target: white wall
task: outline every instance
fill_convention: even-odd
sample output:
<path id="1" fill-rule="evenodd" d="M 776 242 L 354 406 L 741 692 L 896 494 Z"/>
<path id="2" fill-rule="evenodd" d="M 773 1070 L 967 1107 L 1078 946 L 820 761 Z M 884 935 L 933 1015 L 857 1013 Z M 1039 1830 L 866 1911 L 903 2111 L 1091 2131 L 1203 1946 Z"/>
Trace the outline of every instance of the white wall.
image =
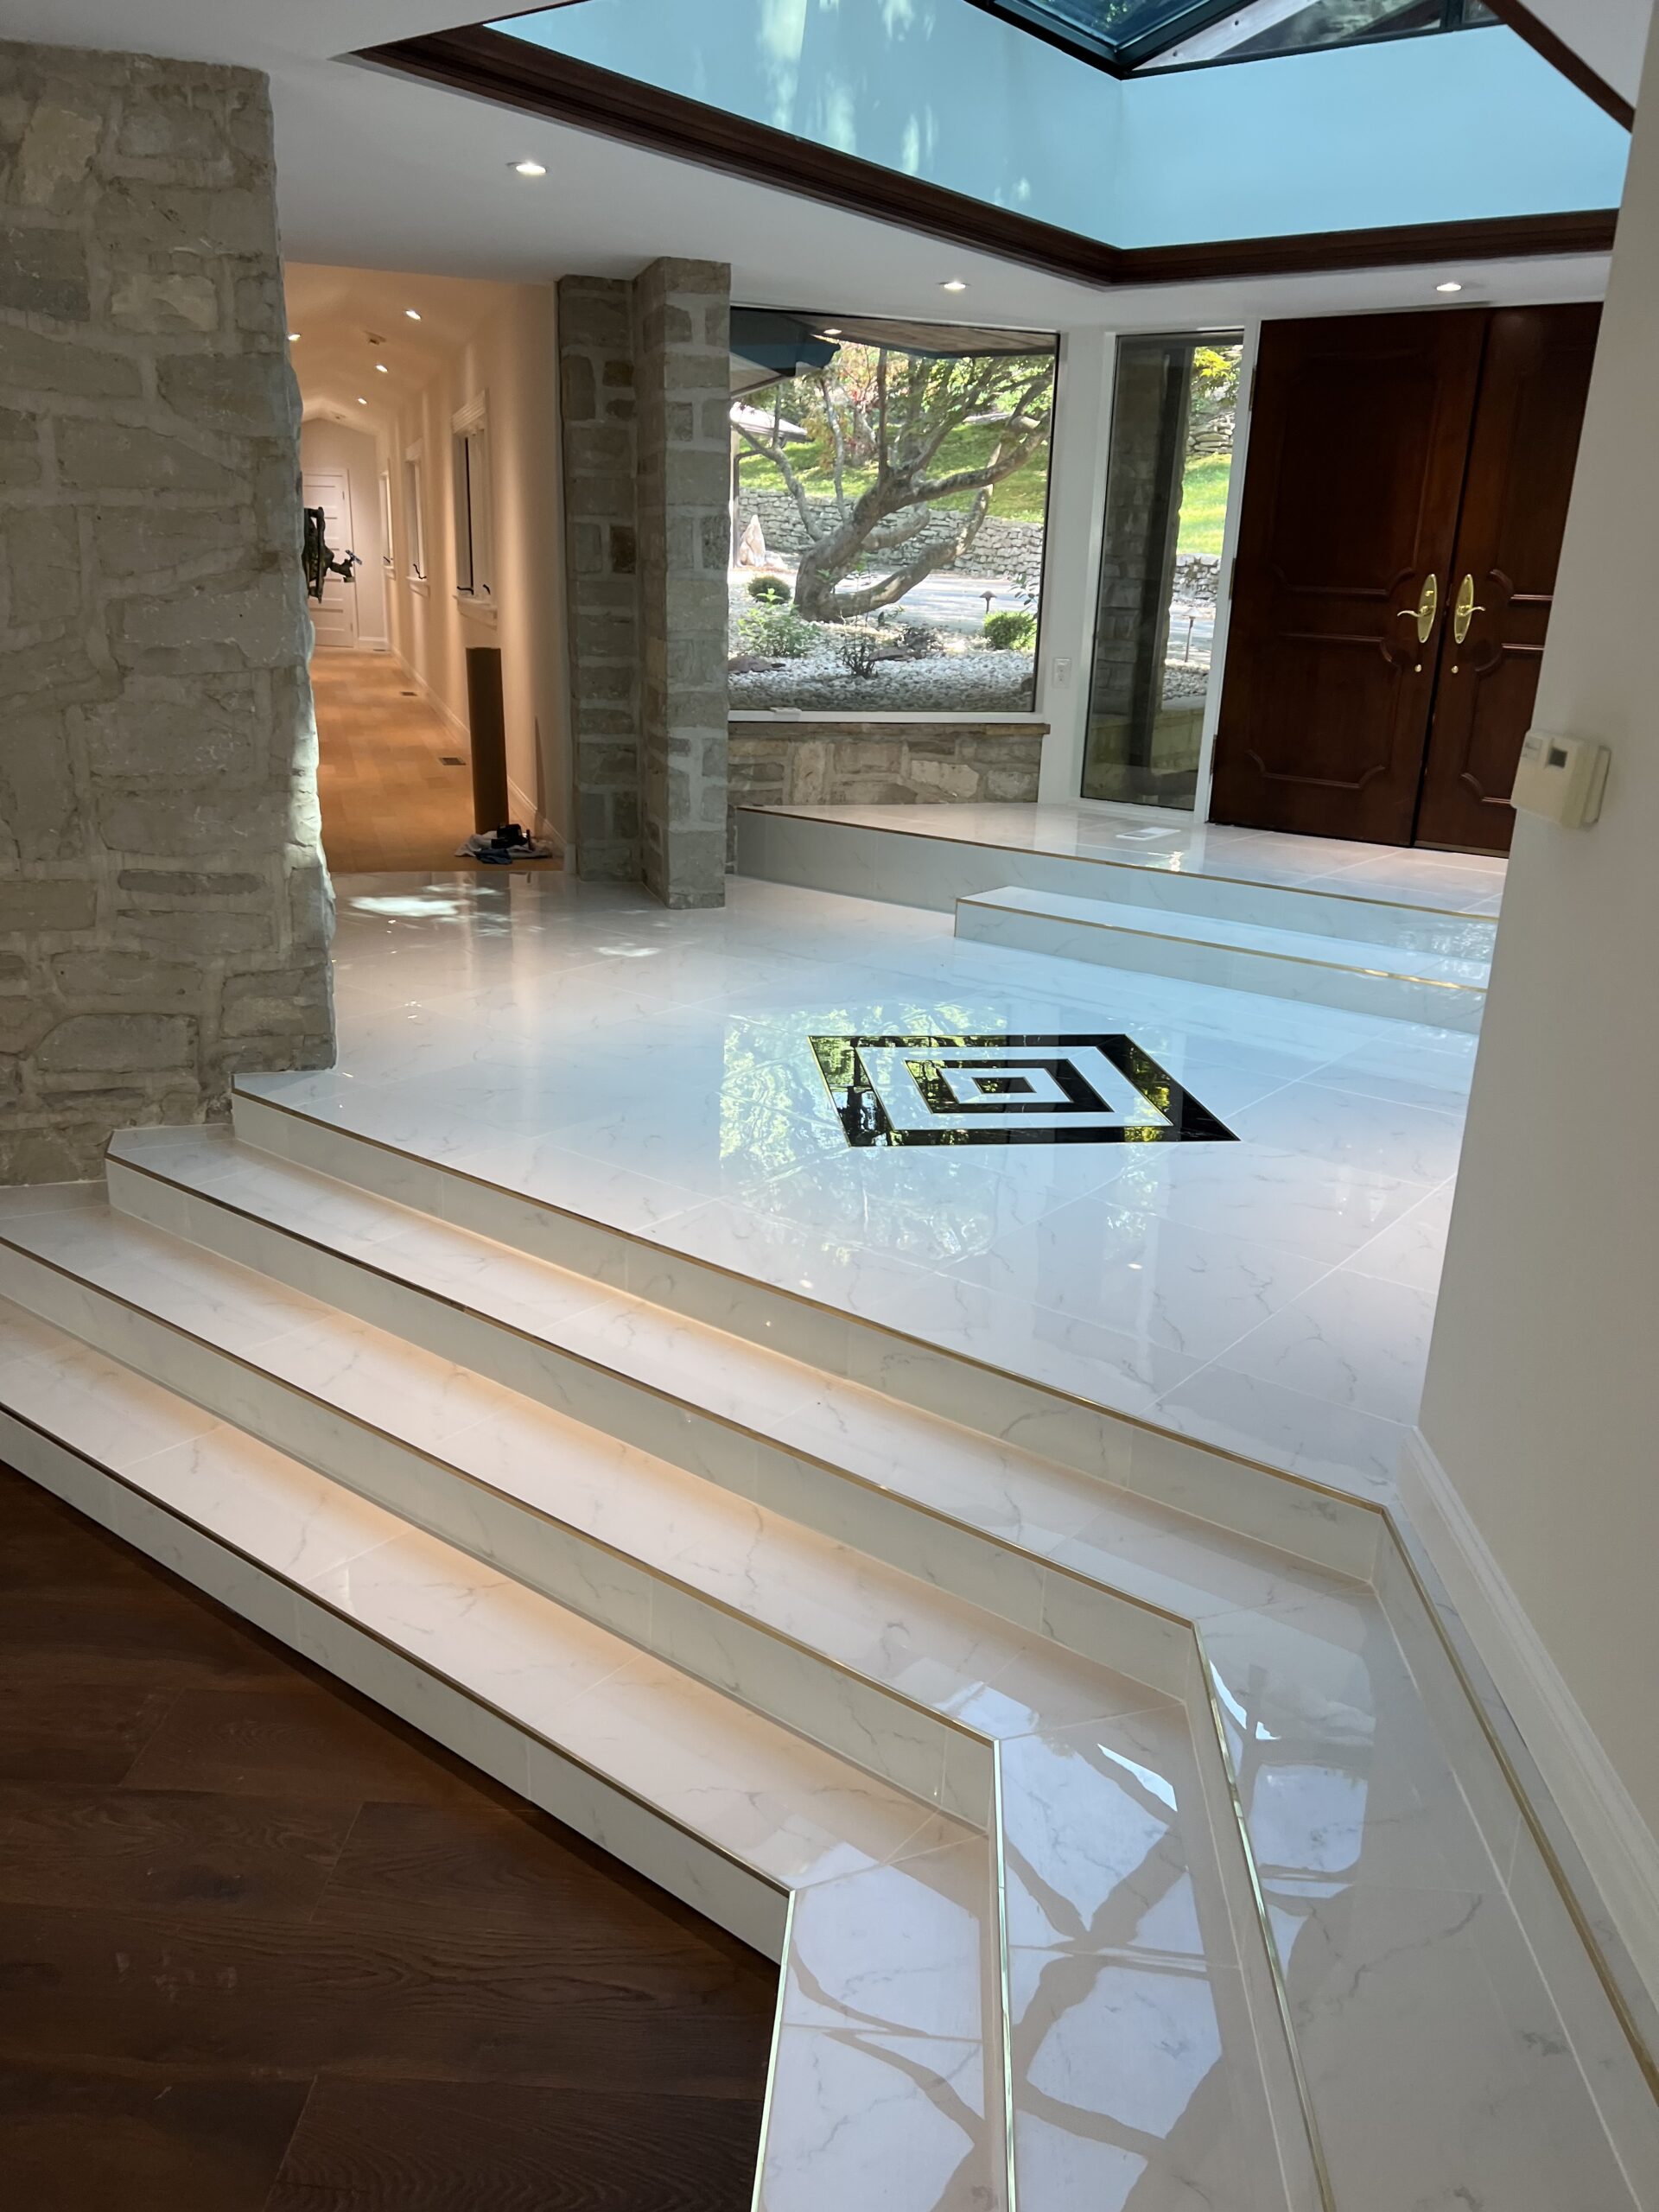
<path id="1" fill-rule="evenodd" d="M 356 592 L 359 648 L 385 650 L 388 641 L 388 614 L 379 483 L 380 461 L 375 439 L 368 433 L 320 417 L 312 417 L 302 423 L 301 442 L 302 471 L 339 470 L 348 478 L 352 510 L 353 546 L 331 551 L 355 550 L 361 561 L 352 588 Z"/>
<path id="2" fill-rule="evenodd" d="M 505 299 L 447 359 L 439 372 L 391 414 L 390 460 L 393 500 L 394 565 L 390 611 L 392 648 L 435 705 L 464 734 L 467 721 L 466 647 L 498 645 L 502 654 L 509 776 L 518 818 L 564 842 L 569 827 L 569 760 L 563 639 L 562 520 L 559 499 L 557 362 L 553 289 L 546 284 L 511 287 Z M 482 395 L 487 401 L 493 520 L 496 620 L 491 623 L 455 597 L 455 513 L 451 448 L 454 415 Z M 426 583 L 423 588 L 410 575 L 404 461 L 409 446 L 418 442 L 424 450 Z"/>
<path id="3" fill-rule="evenodd" d="M 1535 716 L 1538 728 L 1594 734 L 1613 747 L 1604 817 L 1587 831 L 1520 819 L 1498 939 L 1421 1414 L 1430 1511 L 1448 1507 L 1436 1555 L 1477 1630 L 1487 1621 L 1487 1656 L 1639 1959 L 1659 1986 L 1659 1739 L 1653 1695 L 1659 1675 L 1659 761 L 1651 581 L 1659 448 L 1652 426 L 1653 365 L 1659 357 L 1659 53 L 1649 58 Z"/>

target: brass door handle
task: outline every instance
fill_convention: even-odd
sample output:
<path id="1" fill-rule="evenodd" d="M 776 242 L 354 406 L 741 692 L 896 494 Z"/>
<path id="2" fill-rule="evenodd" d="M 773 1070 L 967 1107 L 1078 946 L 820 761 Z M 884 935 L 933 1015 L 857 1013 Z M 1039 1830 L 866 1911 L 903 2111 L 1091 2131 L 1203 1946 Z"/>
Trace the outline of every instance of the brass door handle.
<path id="1" fill-rule="evenodd" d="M 1417 607 L 1397 609 L 1399 618 L 1415 620 L 1419 644 L 1426 644 L 1431 635 L 1438 609 L 1438 581 L 1434 573 L 1431 572 L 1425 577 Z"/>
<path id="2" fill-rule="evenodd" d="M 1475 584 L 1471 573 L 1466 573 L 1459 587 L 1453 615 L 1454 642 L 1460 646 L 1465 642 L 1476 613 L 1486 611 L 1485 607 L 1474 601 Z"/>

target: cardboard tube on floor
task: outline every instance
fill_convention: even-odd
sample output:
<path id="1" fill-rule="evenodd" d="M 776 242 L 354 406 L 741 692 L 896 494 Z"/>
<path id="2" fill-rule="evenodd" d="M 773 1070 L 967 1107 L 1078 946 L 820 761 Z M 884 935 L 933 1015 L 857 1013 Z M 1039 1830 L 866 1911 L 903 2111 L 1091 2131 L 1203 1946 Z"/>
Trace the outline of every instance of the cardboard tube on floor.
<path id="1" fill-rule="evenodd" d="M 493 832 L 510 820 L 500 651 L 493 647 L 467 647 L 466 653 L 474 827 L 479 833 Z"/>

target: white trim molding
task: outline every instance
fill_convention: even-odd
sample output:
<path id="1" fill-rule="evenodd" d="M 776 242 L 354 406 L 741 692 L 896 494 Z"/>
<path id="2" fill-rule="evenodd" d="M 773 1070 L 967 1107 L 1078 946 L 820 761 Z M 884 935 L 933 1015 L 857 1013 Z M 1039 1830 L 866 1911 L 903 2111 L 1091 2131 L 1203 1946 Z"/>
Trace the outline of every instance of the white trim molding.
<path id="1" fill-rule="evenodd" d="M 1527 1745 L 1648 1991 L 1659 2000 L 1659 1840 L 1646 1823 L 1440 1461 L 1419 1428 L 1408 1431 L 1401 1458 L 1400 1486 L 1408 1513 Z"/>

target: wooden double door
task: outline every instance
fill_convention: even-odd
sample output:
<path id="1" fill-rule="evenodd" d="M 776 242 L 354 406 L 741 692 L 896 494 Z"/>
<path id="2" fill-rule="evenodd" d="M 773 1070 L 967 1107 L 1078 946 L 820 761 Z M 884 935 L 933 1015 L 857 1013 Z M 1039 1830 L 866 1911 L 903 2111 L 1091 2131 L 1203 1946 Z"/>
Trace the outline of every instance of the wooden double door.
<path id="1" fill-rule="evenodd" d="M 1224 823 L 1378 842 L 1494 852 L 1508 850 L 1514 817 L 1507 799 L 1534 700 L 1598 327 L 1595 305 L 1420 313 L 1268 323 L 1262 329 L 1215 760 L 1211 819 Z"/>

